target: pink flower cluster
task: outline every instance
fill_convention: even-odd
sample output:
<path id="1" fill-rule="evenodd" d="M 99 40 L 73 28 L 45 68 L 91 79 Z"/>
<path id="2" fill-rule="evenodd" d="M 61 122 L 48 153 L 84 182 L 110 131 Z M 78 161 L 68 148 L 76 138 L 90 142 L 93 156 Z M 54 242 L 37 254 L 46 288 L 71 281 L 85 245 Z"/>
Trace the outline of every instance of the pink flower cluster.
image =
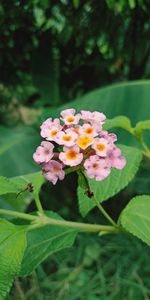
<path id="1" fill-rule="evenodd" d="M 125 158 L 121 155 L 121 151 L 115 144 L 117 138 L 115 134 L 103 130 L 102 127 L 106 118 L 104 114 L 96 111 L 92 112 L 83 110 L 77 115 L 75 109 L 71 109 L 67 109 L 61 112 L 61 117 L 56 119 L 48 118 L 41 126 L 41 136 L 47 141 L 42 141 L 40 146 L 36 150 L 36 152 L 32 155 L 35 162 L 42 166 L 43 173 L 46 179 L 56 185 L 57 180 L 63 180 L 65 176 L 65 167 L 78 167 L 85 171 L 89 178 L 94 178 L 98 181 L 100 181 L 107 177 L 110 173 L 112 168 L 121 169 L 125 166 L 126 162 Z"/>

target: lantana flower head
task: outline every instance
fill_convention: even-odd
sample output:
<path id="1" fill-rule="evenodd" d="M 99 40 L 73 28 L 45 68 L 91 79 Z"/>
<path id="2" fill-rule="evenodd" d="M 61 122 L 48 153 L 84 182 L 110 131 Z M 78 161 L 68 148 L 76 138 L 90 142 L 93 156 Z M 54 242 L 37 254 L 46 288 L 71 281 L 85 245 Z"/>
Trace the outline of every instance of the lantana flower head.
<path id="1" fill-rule="evenodd" d="M 65 176 L 65 170 L 69 168 L 74 168 L 71 170 L 82 170 L 88 178 L 94 178 L 98 181 L 104 180 L 110 173 L 112 168 L 121 169 L 125 166 L 126 162 L 125 158 L 122 156 L 121 151 L 116 145 L 117 137 L 114 133 L 109 133 L 103 129 L 103 124 L 105 123 L 106 117 L 103 113 L 95 111 L 93 112 L 82 110 L 81 113 L 76 113 L 75 109 L 71 108 L 62 111 L 59 118 L 54 119 L 48 118 L 41 126 L 41 136 L 45 139 L 37 149 L 33 155 L 35 162 L 42 166 L 42 170 L 45 178 L 50 182 L 54 184 L 59 180 L 63 180 Z"/>

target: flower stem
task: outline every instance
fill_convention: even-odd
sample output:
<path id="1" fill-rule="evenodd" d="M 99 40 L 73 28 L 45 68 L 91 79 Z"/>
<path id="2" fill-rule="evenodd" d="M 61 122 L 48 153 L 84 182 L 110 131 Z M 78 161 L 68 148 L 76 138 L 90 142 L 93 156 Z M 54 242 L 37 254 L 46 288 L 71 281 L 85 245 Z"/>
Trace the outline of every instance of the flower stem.
<path id="1" fill-rule="evenodd" d="M 96 205 L 100 211 L 111 224 L 115 227 L 117 227 L 117 225 L 114 221 L 105 210 L 102 206 L 97 200 L 94 196 L 93 199 L 95 201 Z"/>
<path id="2" fill-rule="evenodd" d="M 35 193 L 33 194 L 34 196 L 35 203 L 39 213 L 42 215 L 44 215 L 44 211 L 40 201 L 38 193 Z"/>

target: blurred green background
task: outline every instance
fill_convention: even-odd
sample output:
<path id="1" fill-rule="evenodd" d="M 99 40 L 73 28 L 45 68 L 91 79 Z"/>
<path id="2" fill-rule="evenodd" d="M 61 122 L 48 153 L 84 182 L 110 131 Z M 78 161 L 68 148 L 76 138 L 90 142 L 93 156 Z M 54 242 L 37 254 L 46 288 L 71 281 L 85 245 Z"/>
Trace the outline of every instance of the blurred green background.
<path id="1" fill-rule="evenodd" d="M 0 175 L 11 177 L 34 172 L 39 170 L 32 160 L 32 154 L 40 142 L 39 127 L 42 121 L 49 116 L 57 116 L 61 109 L 69 107 L 102 111 L 110 118 L 120 115 L 125 115 L 130 118 L 133 126 L 139 121 L 149 119 L 150 105 L 150 0 L 96 0 L 92 1 L 70 0 L 60 0 L 56 1 L 44 0 L 1 0 L 0 7 L 0 143 Z M 150 300 L 149 261 L 150 249 L 137 239 L 133 240 L 129 237 L 117 236 L 97 237 L 79 235 L 74 248 L 70 249 L 51 257 L 34 272 L 29 278 L 16 280 L 8 300 L 28 299 L 47 300 L 51 299 L 64 300 L 143 300 Z M 52 187 L 46 182 L 42 187 L 40 195 L 44 207 L 58 212 L 66 219 L 84 221 L 79 214 L 76 193 L 77 179 L 75 175 L 70 175 L 62 182 L 58 183 L 57 187 Z M 116 220 L 122 209 L 132 196 L 150 192 L 149 163 L 145 158 L 137 175 L 127 188 L 103 205 Z M 35 209 L 33 199 L 26 199 L 26 202 L 16 202 L 11 196 L 7 199 L 0 198 L 0 207 L 30 211 Z M 113 130 L 117 132 L 119 143 L 140 147 L 134 138 L 122 129 Z M 84 220 L 90 222 L 99 222 L 99 216 L 95 208 Z M 150 141 L 147 131 L 144 138 L 150 145 Z M 105 221 L 101 216 L 101 223 Z"/>

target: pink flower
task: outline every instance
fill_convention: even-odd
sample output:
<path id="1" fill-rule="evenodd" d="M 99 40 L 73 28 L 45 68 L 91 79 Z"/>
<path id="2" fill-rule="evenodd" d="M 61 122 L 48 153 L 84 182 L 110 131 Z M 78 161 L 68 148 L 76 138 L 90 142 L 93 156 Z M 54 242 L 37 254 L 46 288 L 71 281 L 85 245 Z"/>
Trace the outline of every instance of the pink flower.
<path id="1" fill-rule="evenodd" d="M 96 154 L 102 157 L 106 157 L 109 149 L 110 149 L 110 146 L 107 140 L 103 138 L 96 138 L 94 141 L 93 146 L 92 144 L 92 148 L 96 151 Z"/>
<path id="2" fill-rule="evenodd" d="M 59 159 L 66 165 L 72 166 L 76 166 L 80 164 L 83 158 L 83 154 L 81 153 L 80 152 L 80 148 L 77 146 L 75 146 L 70 148 L 64 147 L 63 150 L 65 152 L 61 152 L 59 156 Z"/>
<path id="3" fill-rule="evenodd" d="M 78 123 L 79 121 L 81 116 L 80 114 L 76 114 L 75 116 L 75 109 L 65 109 L 67 110 L 63 110 L 61 113 L 62 118 L 60 119 L 67 125 L 79 124 Z"/>
<path id="4" fill-rule="evenodd" d="M 109 143 L 113 143 L 117 141 L 117 137 L 116 134 L 112 133 L 108 133 L 108 131 L 101 131 L 100 133 L 101 137 L 106 139 Z"/>
<path id="5" fill-rule="evenodd" d="M 125 167 L 126 163 L 126 159 L 121 155 L 121 151 L 118 147 L 114 146 L 114 148 L 109 152 L 107 157 L 106 160 L 107 163 L 109 167 L 112 167 L 117 169 L 121 169 Z"/>
<path id="6" fill-rule="evenodd" d="M 37 151 L 33 154 L 33 158 L 36 163 L 40 164 L 46 162 L 46 163 L 52 158 L 54 154 L 53 152 L 54 146 L 53 144 L 49 142 L 43 141 L 40 146 L 35 150 Z"/>
<path id="7" fill-rule="evenodd" d="M 58 180 L 59 178 L 59 180 L 63 180 L 65 176 L 65 172 L 63 170 L 63 165 L 60 163 L 54 160 L 50 160 L 47 164 L 44 165 L 44 170 L 43 168 L 44 176 L 48 181 L 53 183 L 55 185 Z"/>
<path id="8" fill-rule="evenodd" d="M 106 178 L 110 173 L 110 169 L 107 164 L 105 160 L 101 158 L 96 155 L 92 155 L 94 156 L 91 156 L 87 159 L 85 160 L 84 165 L 87 174 L 90 179 L 94 178 L 97 180 L 95 181 L 100 181 Z"/>
<path id="9" fill-rule="evenodd" d="M 47 119 L 41 126 L 41 136 L 46 139 L 51 141 L 55 141 L 56 134 L 62 129 L 62 126 L 60 124 L 60 120 L 56 118 L 56 120 L 55 118 L 53 122 L 51 119 L 52 118 Z"/>
<path id="10" fill-rule="evenodd" d="M 97 128 L 98 130 L 97 125 L 96 127 L 93 123 L 93 125 L 86 123 L 84 124 L 82 125 L 84 126 L 80 126 L 80 131 L 81 135 L 85 135 L 87 136 L 94 137 L 98 135 Z"/>
<path id="11" fill-rule="evenodd" d="M 69 129 L 66 129 L 68 130 L 58 132 L 55 139 L 56 143 L 58 143 L 60 145 L 64 145 L 68 147 L 74 146 L 77 138 L 78 136 L 73 130 Z"/>
<path id="12" fill-rule="evenodd" d="M 52 118 L 50 118 L 46 119 L 41 125 L 40 128 L 42 129 L 47 127 L 51 125 L 53 121 L 52 122 Z"/>
<path id="13" fill-rule="evenodd" d="M 106 118 L 106 116 L 102 113 L 95 111 L 94 112 L 86 111 L 82 110 L 81 113 L 81 119 L 85 121 L 90 122 L 93 124 L 94 123 L 98 123 L 99 125 L 99 126 L 103 124 Z"/>
<path id="14" fill-rule="evenodd" d="M 101 125 L 105 123 L 106 116 L 102 113 L 100 112 L 94 111 L 93 113 L 92 111 L 91 120 L 92 122 L 96 123 L 100 123 Z"/>
<path id="15" fill-rule="evenodd" d="M 92 112 L 83 110 L 81 110 L 81 119 L 84 121 L 90 122 L 92 117 Z"/>

